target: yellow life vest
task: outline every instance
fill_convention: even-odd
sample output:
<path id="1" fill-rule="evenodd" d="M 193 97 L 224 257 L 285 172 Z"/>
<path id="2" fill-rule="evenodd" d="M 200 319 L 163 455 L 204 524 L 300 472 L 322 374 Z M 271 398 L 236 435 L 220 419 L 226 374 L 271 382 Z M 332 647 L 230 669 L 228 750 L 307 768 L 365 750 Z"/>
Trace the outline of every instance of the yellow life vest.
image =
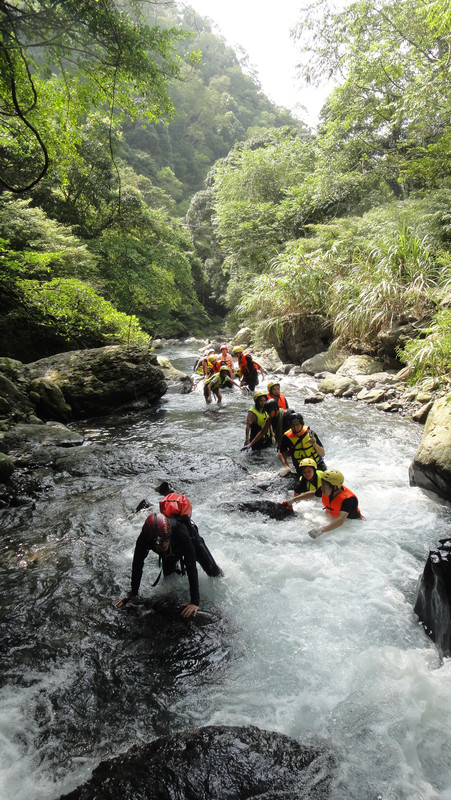
<path id="1" fill-rule="evenodd" d="M 305 458 L 313 458 L 319 464 L 320 456 L 308 440 L 310 432 L 308 426 L 304 426 L 299 437 L 294 433 L 292 429 L 288 430 L 285 434 L 290 441 L 291 446 L 290 449 L 291 458 L 298 463 Z"/>

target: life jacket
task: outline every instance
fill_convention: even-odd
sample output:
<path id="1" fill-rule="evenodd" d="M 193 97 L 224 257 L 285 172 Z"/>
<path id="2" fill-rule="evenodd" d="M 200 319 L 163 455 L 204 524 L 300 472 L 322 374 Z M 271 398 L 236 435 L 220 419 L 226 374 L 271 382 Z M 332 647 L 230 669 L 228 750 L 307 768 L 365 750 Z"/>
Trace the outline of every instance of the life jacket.
<path id="1" fill-rule="evenodd" d="M 290 441 L 291 446 L 290 451 L 293 461 L 299 462 L 305 458 L 313 458 L 316 462 L 318 464 L 321 458 L 314 447 L 306 440 L 310 431 L 308 426 L 303 426 L 299 437 L 290 429 L 284 434 Z"/>
<path id="2" fill-rule="evenodd" d="M 282 394 L 279 395 L 279 398 L 275 398 L 274 396 L 269 393 L 267 395 L 268 399 L 270 399 L 277 400 L 279 407 L 285 410 L 289 409 L 288 408 L 288 404 L 284 395 Z"/>
<path id="3" fill-rule="evenodd" d="M 253 413 L 257 419 L 257 424 L 260 429 L 264 429 L 263 428 L 268 418 L 267 412 L 257 410 L 257 408 L 253 406 L 248 410 Z M 270 431 L 268 430 L 266 435 L 270 435 Z"/>
<path id="4" fill-rule="evenodd" d="M 213 387 L 212 386 L 213 390 L 219 389 L 223 385 L 229 380 L 230 380 L 231 376 L 224 372 L 215 372 L 204 381 L 204 387 L 210 384 L 213 379 L 217 379 Z"/>
<path id="5" fill-rule="evenodd" d="M 321 479 L 323 472 L 320 470 L 316 470 L 315 474 L 312 479 L 312 481 L 310 481 L 303 476 L 302 477 L 300 482 L 305 484 L 306 488 L 302 491 L 310 492 L 308 491 L 315 491 L 321 487 Z"/>
<path id="6" fill-rule="evenodd" d="M 250 354 L 246 354 L 240 353 L 238 357 L 239 368 L 240 370 L 241 376 L 248 375 L 252 374 L 254 370 L 256 371 L 259 367 L 259 365 L 253 358 Z"/>
<path id="7" fill-rule="evenodd" d="M 221 365 L 225 363 L 229 368 L 231 372 L 232 376 L 233 376 L 235 370 L 234 365 L 233 359 L 229 353 L 227 353 L 224 359 L 221 355 L 216 362 L 216 369 L 219 370 Z"/>
<path id="8" fill-rule="evenodd" d="M 207 358 L 205 358 L 202 362 L 202 367 L 203 375 L 204 373 L 207 377 L 213 374 L 217 371 L 216 366 L 216 362 L 212 362 Z"/>
<path id="9" fill-rule="evenodd" d="M 190 501 L 186 496 L 176 493 L 171 493 L 167 495 L 159 502 L 160 512 L 168 517 L 181 516 L 186 516 L 191 517 L 192 513 L 192 506 Z"/>
<path id="10" fill-rule="evenodd" d="M 333 499 L 329 498 L 322 494 L 322 503 L 327 513 L 335 517 L 337 517 L 340 513 L 343 500 L 352 497 L 356 497 L 356 495 L 350 490 L 347 487 L 343 486 L 340 492 L 335 495 Z M 357 511 L 360 517 L 363 518 L 359 508 L 357 506 Z"/>

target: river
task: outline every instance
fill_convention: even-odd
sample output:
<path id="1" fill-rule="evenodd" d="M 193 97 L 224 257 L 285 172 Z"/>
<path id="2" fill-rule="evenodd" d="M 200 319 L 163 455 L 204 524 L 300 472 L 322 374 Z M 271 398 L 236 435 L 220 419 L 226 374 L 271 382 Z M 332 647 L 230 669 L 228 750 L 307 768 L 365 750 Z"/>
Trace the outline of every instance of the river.
<path id="1" fill-rule="evenodd" d="M 223 406 L 206 407 L 200 387 L 185 395 L 170 390 L 153 411 L 74 424 L 87 437 L 85 446 L 67 454 L 54 469 L 38 468 L 33 479 L 33 502 L 0 511 L 1 537 L 2 620 L 0 712 L 0 797 L 4 800 L 53 800 L 86 780 L 99 761 L 164 733 L 212 724 L 256 726 L 285 733 L 306 744 L 325 740 L 336 754 L 339 766 L 331 800 L 451 800 L 451 660 L 442 661 L 412 611 L 417 582 L 430 549 L 449 533 L 450 505 L 408 483 L 408 467 L 420 442 L 421 428 L 410 421 L 352 401 L 327 397 L 321 405 L 303 405 L 303 398 L 315 384 L 311 378 L 282 376 L 282 391 L 324 442 L 327 464 L 343 471 L 346 485 L 356 492 L 365 521 L 349 521 L 341 528 L 312 541 L 306 532 L 323 518 L 320 500 L 297 504 L 295 517 L 280 521 L 235 509 L 238 502 L 263 498 L 281 501 L 289 492 L 274 450 L 241 454 L 249 396 L 236 389 L 225 391 Z M 155 662 L 152 637 L 160 635 L 149 615 L 116 610 L 114 600 L 128 590 L 134 544 L 147 512 L 134 510 L 144 497 L 155 509 L 161 494 L 155 488 L 165 479 L 191 498 L 194 518 L 225 575 L 215 580 L 200 572 L 201 608 L 209 612 L 214 623 L 203 629 L 190 623 L 167 620 L 167 657 Z M 151 553 L 144 567 L 142 592 L 188 601 L 187 578 L 172 576 L 151 589 L 159 567 Z M 183 345 L 166 353 L 177 368 L 190 372 L 197 354 Z"/>

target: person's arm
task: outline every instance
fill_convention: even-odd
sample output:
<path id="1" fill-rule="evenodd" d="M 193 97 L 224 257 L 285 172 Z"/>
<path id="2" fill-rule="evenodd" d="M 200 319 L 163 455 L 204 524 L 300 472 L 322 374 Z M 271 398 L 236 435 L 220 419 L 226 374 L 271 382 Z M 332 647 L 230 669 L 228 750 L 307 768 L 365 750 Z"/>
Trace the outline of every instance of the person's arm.
<path id="1" fill-rule="evenodd" d="M 277 453 L 280 460 L 285 467 L 289 469 L 289 465 L 286 459 L 285 454 L 289 448 L 289 445 L 285 435 L 281 439 Z"/>
<path id="2" fill-rule="evenodd" d="M 292 503 L 301 500 L 307 500 L 312 498 L 316 496 L 316 490 L 311 490 L 313 491 L 309 491 L 295 495 L 290 498 L 286 501 L 284 502 Z"/>
<path id="3" fill-rule="evenodd" d="M 249 411 L 248 412 L 246 420 L 245 441 L 244 445 L 249 445 L 250 428 L 252 424 L 256 421 L 256 418 L 253 412 Z"/>
<path id="4" fill-rule="evenodd" d="M 247 444 L 245 442 L 245 448 L 241 449 L 249 449 L 253 447 L 262 437 L 266 435 L 267 432 L 271 426 L 271 420 L 269 417 L 265 422 L 264 426 L 255 436 L 252 441 Z M 253 418 L 256 415 L 252 414 Z M 246 437 L 247 435 L 247 429 L 246 431 Z"/>
<path id="5" fill-rule="evenodd" d="M 333 530 L 341 526 L 344 522 L 348 516 L 348 512 L 344 511 L 340 511 L 337 517 L 336 517 L 330 522 L 325 525 L 313 529 L 307 532 L 312 538 L 316 538 L 323 533 Z"/>
<path id="6" fill-rule="evenodd" d="M 313 431 L 309 430 L 309 441 L 315 449 L 318 454 L 323 458 L 325 454 L 325 450 L 320 441 L 316 435 Z"/>

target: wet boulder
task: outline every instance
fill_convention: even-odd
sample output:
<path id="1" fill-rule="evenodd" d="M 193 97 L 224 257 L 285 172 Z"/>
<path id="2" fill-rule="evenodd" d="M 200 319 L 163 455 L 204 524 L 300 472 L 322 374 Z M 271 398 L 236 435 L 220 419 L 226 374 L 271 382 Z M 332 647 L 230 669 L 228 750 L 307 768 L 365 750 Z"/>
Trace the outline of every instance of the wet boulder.
<path id="1" fill-rule="evenodd" d="M 413 461 L 409 469 L 410 484 L 432 491 L 450 502 L 451 498 L 451 395 L 437 399 L 428 414 L 421 442 Z"/>
<path id="2" fill-rule="evenodd" d="M 349 353 L 344 351 L 330 350 L 329 350 L 318 353 L 311 358 L 304 361 L 301 365 L 301 371 L 311 375 L 315 375 L 322 372 L 336 373 L 349 356 Z"/>
<path id="3" fill-rule="evenodd" d="M 157 359 L 158 364 L 162 371 L 165 379 L 168 383 L 171 389 L 183 394 L 189 393 L 192 389 L 193 385 L 193 377 L 176 369 L 171 363 L 168 358 L 162 356 L 158 356 Z"/>
<path id="4" fill-rule="evenodd" d="M 22 366 L 20 372 L 22 379 L 27 379 L 30 386 L 36 386 L 36 380 L 39 390 L 33 394 L 39 394 L 41 401 L 45 391 L 50 387 L 52 391 L 51 397 L 47 391 L 46 405 L 55 402 L 55 387 L 62 392 L 67 414 L 70 406 L 73 419 L 89 416 L 101 416 L 116 410 L 143 408 L 156 402 L 167 391 L 167 384 L 154 354 L 145 347 L 108 346 L 106 347 L 60 353 Z"/>
<path id="5" fill-rule="evenodd" d="M 301 797 L 305 800 L 326 800 L 330 795 L 331 779 L 335 766 L 331 753 L 321 747 L 308 747 L 280 733 L 261 730 L 254 726 L 209 726 L 162 737 L 148 744 L 135 746 L 125 754 L 100 763 L 87 783 L 66 795 L 59 800 L 164 800 L 246 800 L 259 797 L 263 800 L 290 800 Z"/>
<path id="6" fill-rule="evenodd" d="M 276 520 L 282 520 L 288 517 L 292 517 L 294 514 L 293 507 L 283 502 L 278 502 L 267 500 L 254 500 L 249 502 L 242 502 L 238 503 L 239 510 L 249 513 L 255 513 L 257 512 Z"/>
<path id="7" fill-rule="evenodd" d="M 423 573 L 419 581 L 415 598 L 414 609 L 424 627 L 426 632 L 436 644 L 441 655 L 447 657 L 451 656 L 451 539 L 440 539 L 441 546 L 435 551 L 431 551 L 426 562 Z"/>

